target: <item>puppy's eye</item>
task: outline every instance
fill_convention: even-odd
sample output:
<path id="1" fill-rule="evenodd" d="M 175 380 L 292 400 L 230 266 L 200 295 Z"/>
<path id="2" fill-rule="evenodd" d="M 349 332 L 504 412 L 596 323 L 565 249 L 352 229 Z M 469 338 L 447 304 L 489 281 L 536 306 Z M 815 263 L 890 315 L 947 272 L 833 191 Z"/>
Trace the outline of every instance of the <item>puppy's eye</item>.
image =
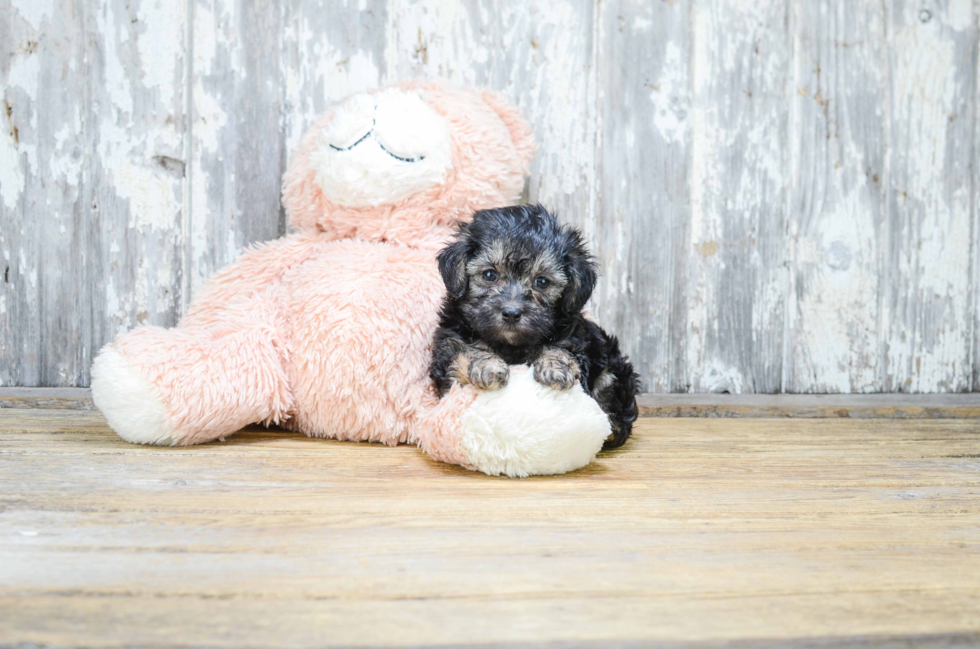
<path id="1" fill-rule="evenodd" d="M 548 279 L 543 277 L 536 278 L 534 283 L 536 288 L 541 289 L 547 288 L 550 283 Z"/>
<path id="2" fill-rule="evenodd" d="M 490 282 L 494 282 L 498 279 L 498 275 L 496 271 L 492 270 L 485 270 L 482 276 L 485 281 Z"/>

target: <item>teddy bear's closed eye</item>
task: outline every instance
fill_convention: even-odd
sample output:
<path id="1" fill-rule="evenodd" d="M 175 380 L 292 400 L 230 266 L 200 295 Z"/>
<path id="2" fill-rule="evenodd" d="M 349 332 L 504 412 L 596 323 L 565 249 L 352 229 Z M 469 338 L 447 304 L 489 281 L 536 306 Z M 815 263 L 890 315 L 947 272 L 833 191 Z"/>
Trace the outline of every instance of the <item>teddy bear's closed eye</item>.
<path id="1" fill-rule="evenodd" d="M 335 203 L 350 207 L 369 206 L 391 203 L 442 183 L 451 164 L 451 144 L 448 126 L 444 118 L 427 105 L 416 92 L 391 89 L 380 93 L 355 95 L 338 108 L 311 160 L 320 187 L 326 197 Z"/>
<path id="2" fill-rule="evenodd" d="M 411 156 L 407 157 L 400 156 L 390 151 L 379 141 L 377 141 L 379 147 L 386 153 L 396 160 L 407 163 L 413 163 L 420 162 L 425 159 L 424 155 Z M 348 151 L 362 143 L 373 135 L 374 131 L 374 123 L 372 123 L 372 130 L 362 136 L 352 145 L 345 147 L 340 147 L 330 143 L 329 145 L 331 149 L 341 152 Z"/>

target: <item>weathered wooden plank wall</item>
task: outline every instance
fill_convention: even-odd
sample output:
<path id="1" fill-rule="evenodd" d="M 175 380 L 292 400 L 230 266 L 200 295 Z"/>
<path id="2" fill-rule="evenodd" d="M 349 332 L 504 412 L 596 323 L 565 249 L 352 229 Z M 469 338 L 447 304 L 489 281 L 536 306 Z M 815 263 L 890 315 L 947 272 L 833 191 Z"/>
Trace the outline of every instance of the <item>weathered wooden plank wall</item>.
<path id="1" fill-rule="evenodd" d="M 980 244 L 977 142 L 980 126 L 977 50 L 980 1 L 685 0 L 444 0 L 288 0 L 0 0 L 0 385 L 86 385 L 92 356 L 104 342 L 138 323 L 173 324 L 206 278 L 248 246 L 286 231 L 277 188 L 289 154 L 312 119 L 339 97 L 392 80 L 425 75 L 494 87 L 515 101 L 532 122 L 542 145 L 527 192 L 584 229 L 605 267 L 592 307 L 603 323 L 619 333 L 651 390 L 757 392 L 980 391 Z"/>

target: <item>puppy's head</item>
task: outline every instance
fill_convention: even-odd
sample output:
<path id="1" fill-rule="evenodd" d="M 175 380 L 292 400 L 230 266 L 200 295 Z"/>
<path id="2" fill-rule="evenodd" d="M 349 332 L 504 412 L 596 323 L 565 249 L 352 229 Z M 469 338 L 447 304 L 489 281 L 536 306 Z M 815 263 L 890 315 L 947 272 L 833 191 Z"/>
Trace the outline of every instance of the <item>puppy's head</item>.
<path id="1" fill-rule="evenodd" d="M 471 223 L 460 225 L 457 240 L 439 254 L 439 268 L 450 295 L 471 327 L 485 340 L 517 346 L 526 346 L 540 343 L 553 331 L 556 318 L 578 313 L 588 300 L 596 284 L 595 266 L 577 230 L 561 225 L 542 206 L 509 207 L 476 212 Z"/>

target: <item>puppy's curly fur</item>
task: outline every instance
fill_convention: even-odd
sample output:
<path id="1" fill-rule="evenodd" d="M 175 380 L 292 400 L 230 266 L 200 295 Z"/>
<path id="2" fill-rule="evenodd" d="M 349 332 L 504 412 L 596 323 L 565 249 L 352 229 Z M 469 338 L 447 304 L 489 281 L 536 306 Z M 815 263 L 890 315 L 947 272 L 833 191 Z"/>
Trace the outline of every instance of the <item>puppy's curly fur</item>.
<path id="1" fill-rule="evenodd" d="M 571 389 L 576 379 L 609 416 L 612 431 L 603 448 L 618 448 L 629 438 L 637 413 L 636 397 L 640 380 L 627 358 L 620 352 L 618 341 L 580 313 L 597 283 L 595 264 L 576 229 L 562 225 L 541 206 L 531 205 L 479 211 L 470 224 L 461 224 L 455 241 L 439 253 L 438 262 L 447 290 L 435 339 L 430 374 L 441 396 L 455 383 L 472 384 L 482 389 L 499 389 L 508 383 L 510 364 L 530 364 L 537 382 L 559 389 Z"/>

